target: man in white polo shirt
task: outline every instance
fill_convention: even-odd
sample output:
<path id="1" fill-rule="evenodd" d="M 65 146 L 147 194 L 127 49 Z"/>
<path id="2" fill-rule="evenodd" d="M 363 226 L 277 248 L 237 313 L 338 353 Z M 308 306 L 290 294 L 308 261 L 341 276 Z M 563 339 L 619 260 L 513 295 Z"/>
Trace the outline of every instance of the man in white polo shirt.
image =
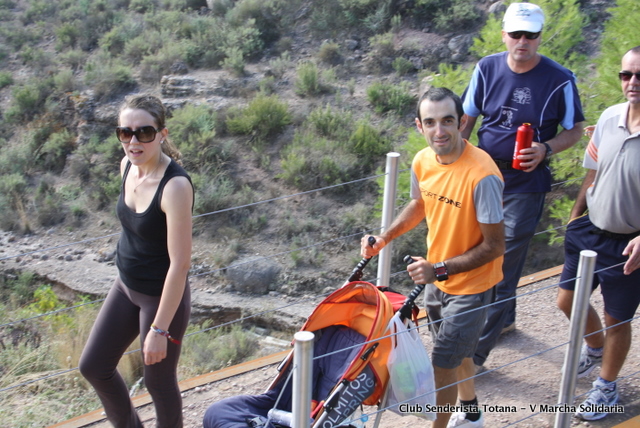
<path id="1" fill-rule="evenodd" d="M 565 262 L 558 294 L 558 307 L 570 317 L 580 250 L 589 249 L 597 252 L 596 272 L 593 284 L 600 287 L 604 302 L 604 317 L 607 330 L 603 333 L 600 318 L 590 305 L 587 319 L 585 343 L 583 347 L 578 370 L 578 377 L 587 376 L 601 362 L 601 371 L 588 397 L 578 409 L 577 416 L 587 420 L 596 420 L 606 417 L 608 408 L 618 403 L 619 395 L 615 382 L 624 363 L 631 344 L 631 321 L 640 303 L 640 187 L 640 45 L 628 51 L 622 58 L 622 68 L 619 74 L 623 93 L 627 102 L 610 107 L 601 114 L 587 149 L 583 164 L 588 170 L 580 192 L 573 208 L 565 239 Z"/>

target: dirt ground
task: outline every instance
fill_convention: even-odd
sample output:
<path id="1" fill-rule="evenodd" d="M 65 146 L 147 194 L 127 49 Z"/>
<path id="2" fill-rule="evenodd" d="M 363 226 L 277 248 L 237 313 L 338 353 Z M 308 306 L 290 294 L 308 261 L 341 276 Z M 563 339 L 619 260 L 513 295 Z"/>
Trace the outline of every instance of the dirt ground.
<path id="1" fill-rule="evenodd" d="M 481 405 L 486 405 L 485 427 L 490 428 L 511 426 L 545 428 L 554 426 L 555 413 L 540 413 L 540 405 L 552 405 L 557 402 L 564 354 L 567 347 L 569 322 L 556 307 L 555 300 L 558 277 L 551 278 L 519 288 L 517 329 L 503 335 L 486 363 L 487 370 L 476 377 L 476 390 Z M 243 394 L 257 394 L 263 392 L 276 375 L 275 364 L 251 372 L 197 387 L 184 392 L 184 406 L 185 428 L 201 427 L 204 414 L 209 405 L 222 398 Z M 53 255 L 46 260 L 33 255 L 1 261 L 3 268 L 15 267 L 30 268 L 64 284 L 72 283 L 90 271 L 95 283 L 107 289 L 115 274 L 114 267 L 94 261 L 96 250 L 87 249 L 83 254 L 76 254 L 71 262 Z M 636 327 L 631 350 L 618 383 L 624 414 L 613 414 L 600 421 L 587 423 L 573 419 L 573 426 L 588 427 L 611 427 L 640 414 L 640 364 L 637 359 L 640 349 Z M 47 239 L 18 239 L 11 243 L 3 233 L 1 257 L 51 246 Z M 389 412 L 383 412 L 380 428 L 428 426 L 427 422 L 412 416 L 401 417 Z M 193 301 L 203 302 L 212 298 L 218 305 L 237 300 L 237 296 L 222 292 L 208 293 L 203 285 L 193 282 Z M 576 405 L 582 402 L 598 372 L 597 369 L 590 377 L 578 380 L 576 390 Z M 147 428 L 156 426 L 153 405 L 140 407 L 139 412 Z M 311 311 L 313 306 L 300 307 L 292 306 L 298 313 L 287 314 L 290 318 L 303 320 Z M 428 351 L 432 348 L 427 328 L 423 327 L 419 330 Z M 254 305 L 277 307 L 277 302 L 268 301 L 271 297 L 261 297 Z M 600 293 L 596 292 L 591 300 L 601 314 L 602 303 Z M 372 427 L 376 409 L 367 407 L 364 412 L 371 418 L 366 427 Z M 90 426 L 104 428 L 111 426 L 105 420 Z M 242 298 L 246 306 L 249 299 Z"/>
<path id="2" fill-rule="evenodd" d="M 480 404 L 487 406 L 485 414 L 485 428 L 510 426 L 543 428 L 553 427 L 556 415 L 552 413 L 540 413 L 540 405 L 554 405 L 557 401 L 561 376 L 560 372 L 567 346 L 569 323 L 555 306 L 556 284 L 559 278 L 555 277 L 519 289 L 517 329 L 503 335 L 497 347 L 490 356 L 486 365 L 487 371 L 476 376 L 476 388 Z M 263 392 L 275 375 L 275 365 L 192 389 L 184 393 L 185 428 L 201 427 L 203 415 L 209 405 L 222 398 L 243 394 L 255 394 Z M 624 414 L 613 414 L 600 421 L 584 422 L 573 418 L 571 426 L 586 427 L 611 427 L 640 414 L 640 379 L 637 374 L 639 370 L 637 334 L 636 330 L 632 347 L 618 383 Z M 383 412 L 380 427 L 385 428 L 428 426 L 423 420 L 412 416 L 400 417 L 390 412 Z M 596 369 L 588 378 L 578 380 L 576 390 L 576 405 L 582 402 L 598 372 Z M 138 410 L 147 428 L 155 426 L 153 406 L 149 405 Z M 376 409 L 371 407 L 364 410 L 371 419 L 365 426 L 372 427 Z M 421 334 L 426 346 L 430 350 L 430 341 L 427 329 L 423 327 Z M 602 302 L 599 293 L 590 299 L 600 311 Z M 108 427 L 109 423 L 101 422 L 91 427 Z"/>

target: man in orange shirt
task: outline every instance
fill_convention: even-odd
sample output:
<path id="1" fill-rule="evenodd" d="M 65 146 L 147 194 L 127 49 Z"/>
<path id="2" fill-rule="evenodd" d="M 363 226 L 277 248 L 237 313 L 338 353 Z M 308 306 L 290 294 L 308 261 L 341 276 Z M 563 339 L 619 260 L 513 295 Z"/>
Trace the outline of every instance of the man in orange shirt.
<path id="1" fill-rule="evenodd" d="M 425 306 L 428 312 L 434 344 L 432 356 L 437 393 L 438 417 L 433 424 L 434 428 L 457 427 L 483 427 L 483 416 L 478 408 L 473 379 L 461 383 L 459 388 L 454 383 L 474 376 L 475 372 L 472 358 L 486 318 L 486 306 L 494 300 L 494 285 L 502 279 L 502 257 L 505 246 L 502 201 L 503 181 L 499 170 L 487 153 L 464 140 L 460 133 L 467 123 L 460 98 L 447 88 L 431 88 L 423 95 L 418 103 L 416 122 L 417 129 L 425 138 L 427 147 L 416 154 L 412 166 L 411 200 L 389 228 L 380 235 L 373 246 L 368 245 L 368 235 L 362 238 L 361 249 L 363 257 L 372 257 L 392 240 L 412 229 L 425 219 L 429 229 L 427 236 L 428 258 L 414 257 L 415 262 L 408 266 L 407 270 L 415 284 L 425 284 Z M 454 406 L 459 396 L 461 407 Z"/>

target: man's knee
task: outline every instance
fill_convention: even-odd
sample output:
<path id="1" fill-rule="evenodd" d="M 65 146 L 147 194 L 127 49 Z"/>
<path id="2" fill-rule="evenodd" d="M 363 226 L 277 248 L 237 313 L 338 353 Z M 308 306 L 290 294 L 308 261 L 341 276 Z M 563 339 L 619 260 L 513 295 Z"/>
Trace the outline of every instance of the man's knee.
<path id="1" fill-rule="evenodd" d="M 621 321 L 615 318 L 610 315 L 605 311 L 605 324 L 607 328 L 607 334 L 614 334 L 618 333 L 621 334 L 630 333 L 632 328 L 631 325 L 630 320 L 625 321 Z"/>
<path id="2" fill-rule="evenodd" d="M 457 373 L 458 367 L 454 368 L 443 368 L 435 365 L 433 366 L 434 372 L 434 377 L 435 383 L 437 388 L 443 387 L 457 382 Z"/>
<path id="3" fill-rule="evenodd" d="M 561 288 L 558 288 L 557 300 L 557 304 L 558 308 L 564 312 L 567 317 L 569 317 L 571 313 L 573 302 L 574 295 L 574 291 Z"/>

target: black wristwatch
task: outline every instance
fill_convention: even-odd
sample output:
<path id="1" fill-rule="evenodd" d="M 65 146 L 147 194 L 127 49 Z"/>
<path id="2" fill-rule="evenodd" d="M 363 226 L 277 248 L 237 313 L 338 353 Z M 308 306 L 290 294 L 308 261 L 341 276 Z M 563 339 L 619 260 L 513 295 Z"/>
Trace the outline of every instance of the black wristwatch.
<path id="1" fill-rule="evenodd" d="M 553 152 L 552 148 L 551 147 L 548 143 L 544 142 L 541 143 L 546 147 L 545 161 L 549 161 Z"/>
<path id="2" fill-rule="evenodd" d="M 448 279 L 449 278 L 448 271 L 448 270 L 444 262 L 438 262 L 433 265 L 435 276 L 437 281 L 444 281 Z"/>

